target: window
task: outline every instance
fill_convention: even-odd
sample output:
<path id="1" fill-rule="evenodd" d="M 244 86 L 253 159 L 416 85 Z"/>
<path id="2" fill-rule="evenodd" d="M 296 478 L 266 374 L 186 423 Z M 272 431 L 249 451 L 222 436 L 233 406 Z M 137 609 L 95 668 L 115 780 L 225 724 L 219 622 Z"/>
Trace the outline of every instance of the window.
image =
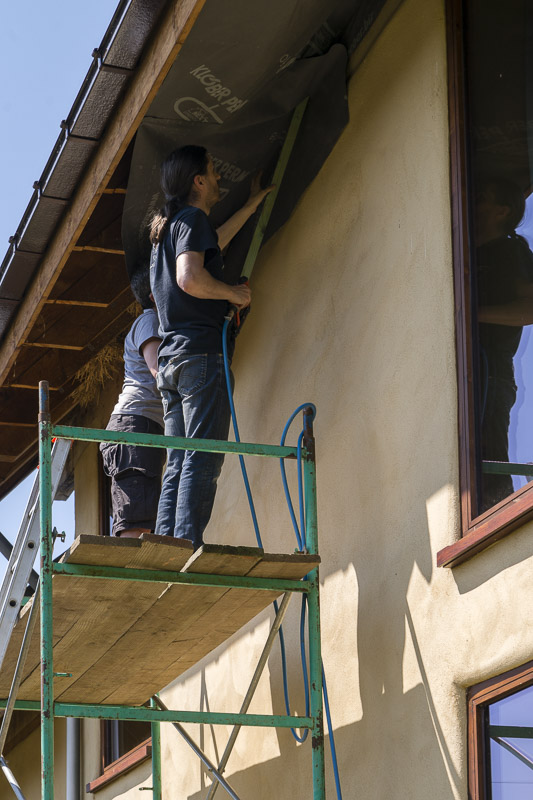
<path id="1" fill-rule="evenodd" d="M 533 7 L 528 0 L 448 0 L 448 19 L 453 241 L 456 302 L 463 539 L 439 553 L 440 566 L 458 563 L 533 517 L 533 471 L 516 465 L 533 461 L 533 199 L 533 64 L 530 51 L 533 38 Z"/>
<path id="2" fill-rule="evenodd" d="M 533 661 L 524 666 L 474 687 L 470 690 L 468 705 L 469 751 L 469 797 L 473 800 L 529 800 L 533 795 Z"/>
<path id="3" fill-rule="evenodd" d="M 102 765 L 104 770 L 114 762 L 118 760 L 141 744 L 146 743 L 148 744 L 151 737 L 151 723 L 142 721 L 136 722 L 126 722 L 114 720 L 104 720 L 102 727 Z"/>
<path id="4" fill-rule="evenodd" d="M 87 792 L 94 793 L 98 791 L 115 779 L 129 771 L 145 760 L 151 757 L 151 726 L 149 722 L 127 722 L 112 720 L 104 720 L 101 724 L 101 775 L 86 785 Z"/>

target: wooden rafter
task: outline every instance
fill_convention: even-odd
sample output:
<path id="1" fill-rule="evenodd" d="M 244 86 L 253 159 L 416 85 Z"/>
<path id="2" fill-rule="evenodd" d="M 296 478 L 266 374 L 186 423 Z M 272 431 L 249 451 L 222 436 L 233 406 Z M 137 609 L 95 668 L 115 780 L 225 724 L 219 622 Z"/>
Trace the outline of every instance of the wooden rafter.
<path id="1" fill-rule="evenodd" d="M 81 351 L 85 348 L 82 346 L 78 346 L 65 344 L 46 342 L 33 342 L 24 342 L 21 344 L 25 347 L 33 347 L 40 348 L 57 349 L 77 351 Z"/>
<path id="2" fill-rule="evenodd" d="M 87 307 L 102 308 L 108 308 L 112 303 L 96 302 L 76 300 L 66 300 L 60 299 L 48 298 L 46 301 L 47 304 L 51 304 L 71 306 Z"/>
<path id="3" fill-rule="evenodd" d="M 24 389 L 39 390 L 39 385 L 37 385 L 15 383 L 8 384 L 8 388 Z M 49 391 L 59 391 L 61 387 L 49 386 Z"/>
<path id="4" fill-rule="evenodd" d="M 125 254 L 124 250 L 120 249 L 116 249 L 87 245 L 77 246 L 72 247 L 72 251 L 77 252 L 81 252 L 85 251 L 94 252 L 105 254 L 116 255 L 123 255 Z"/>

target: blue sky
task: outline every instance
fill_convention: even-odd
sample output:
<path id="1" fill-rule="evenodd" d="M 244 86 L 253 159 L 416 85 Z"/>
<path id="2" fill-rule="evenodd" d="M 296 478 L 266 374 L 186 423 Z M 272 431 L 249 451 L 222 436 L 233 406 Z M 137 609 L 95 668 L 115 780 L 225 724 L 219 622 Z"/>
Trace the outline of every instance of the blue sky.
<path id="1" fill-rule="evenodd" d="M 531 424 L 533 409 L 533 325 L 524 327 L 519 348 L 514 358 L 515 380 L 518 388 L 516 401 L 511 413 L 509 436 L 509 460 L 524 463 L 533 462 L 533 425 Z M 533 249 L 533 194 L 528 197 L 526 204 L 526 212 L 518 231 L 525 238 Z M 516 489 L 528 482 L 525 477 L 515 477 L 513 482 Z"/>
<path id="2" fill-rule="evenodd" d="M 33 182 L 39 178 L 60 131 L 59 124 L 67 115 L 91 62 L 91 53 L 100 43 L 117 5 L 117 0 L 91 0 L 90 4 L 67 0 L 48 0 L 42 3 L 20 0 L 16 3 L 3 3 L 2 8 L 2 25 L 0 29 L 0 73 L 3 77 L 0 99 L 0 171 L 3 191 L 0 195 L 0 262 L 8 248 L 8 237 L 14 233 L 31 196 Z M 31 477 L 19 485 L 7 498 L 0 502 L 0 529 L 11 541 L 16 535 L 33 478 Z M 54 524 L 61 530 L 66 530 L 71 542 L 73 531 L 73 496 L 68 502 L 54 503 Z M 4 559 L 0 556 L 0 578 L 5 568 Z"/>
<path id="3" fill-rule="evenodd" d="M 531 767 L 526 765 L 496 742 L 491 740 L 491 768 L 492 800 L 530 800 L 533 795 L 533 771 Z M 531 727 L 531 722 L 533 715 L 533 686 L 490 705 L 490 724 L 494 725 Z M 533 758 L 533 740 L 505 737 L 506 741 L 517 748 L 530 759 Z"/>
<path id="4" fill-rule="evenodd" d="M 0 259 L 7 248 L 9 236 L 13 234 L 32 193 L 32 183 L 39 178 L 60 131 L 59 124 L 66 117 L 91 62 L 91 53 L 99 44 L 117 5 L 117 0 L 91 0 L 90 4 L 67 0 L 47 0 L 41 3 L 27 0 L 19 0 L 18 3 L 2 3 L 2 24 L 0 30 L 0 73 L 3 77 L 0 95 L 1 124 L 0 129 L 0 168 L 3 190 L 0 196 Z"/>

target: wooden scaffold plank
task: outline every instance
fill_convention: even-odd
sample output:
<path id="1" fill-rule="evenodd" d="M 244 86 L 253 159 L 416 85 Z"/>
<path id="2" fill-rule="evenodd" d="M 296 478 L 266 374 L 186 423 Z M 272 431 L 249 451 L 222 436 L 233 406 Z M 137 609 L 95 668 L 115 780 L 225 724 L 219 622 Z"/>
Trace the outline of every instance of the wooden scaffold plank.
<path id="1" fill-rule="evenodd" d="M 54 609 L 54 663 L 56 671 L 72 673 L 72 677 L 55 678 L 54 686 L 56 699 L 67 702 L 139 705 L 182 674 L 244 626 L 281 594 L 275 590 L 156 583 L 55 574 L 53 581 Z M 139 539 L 126 539 L 81 535 L 61 559 L 65 563 L 206 574 L 267 578 L 300 579 L 318 564 L 320 558 L 304 554 L 266 554 L 259 548 L 205 545 L 193 554 L 190 542 L 146 534 Z M 40 652 L 36 636 L 30 650 L 19 698 L 33 700 L 39 697 L 40 671 Z M 0 696 L 7 696 L 28 607 L 26 606 L 16 627 L 0 679 Z"/>

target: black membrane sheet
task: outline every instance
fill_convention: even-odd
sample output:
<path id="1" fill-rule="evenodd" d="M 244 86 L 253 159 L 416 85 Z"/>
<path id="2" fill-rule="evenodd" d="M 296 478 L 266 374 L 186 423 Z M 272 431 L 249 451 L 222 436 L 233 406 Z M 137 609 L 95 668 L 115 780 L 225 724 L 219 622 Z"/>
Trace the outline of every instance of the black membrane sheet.
<path id="1" fill-rule="evenodd" d="M 357 47 L 384 4 L 384 0 L 277 0 L 257 3 L 246 0 L 208 0 L 138 131 L 135 144 L 123 217 L 122 235 L 129 273 L 149 259 L 148 224 L 163 201 L 159 188 L 159 166 L 164 157 L 175 148 L 187 144 L 201 144 L 209 149 L 221 178 L 221 201 L 210 214 L 215 227 L 227 218 L 247 199 L 251 174 L 261 167 L 266 182 L 272 173 L 296 105 L 307 96 L 309 102 L 265 237 L 271 236 L 286 221 L 305 188 L 317 174 L 348 121 L 346 90 L 347 55 Z M 225 260 L 229 283 L 239 276 L 258 216 L 251 219 L 229 247 Z"/>

